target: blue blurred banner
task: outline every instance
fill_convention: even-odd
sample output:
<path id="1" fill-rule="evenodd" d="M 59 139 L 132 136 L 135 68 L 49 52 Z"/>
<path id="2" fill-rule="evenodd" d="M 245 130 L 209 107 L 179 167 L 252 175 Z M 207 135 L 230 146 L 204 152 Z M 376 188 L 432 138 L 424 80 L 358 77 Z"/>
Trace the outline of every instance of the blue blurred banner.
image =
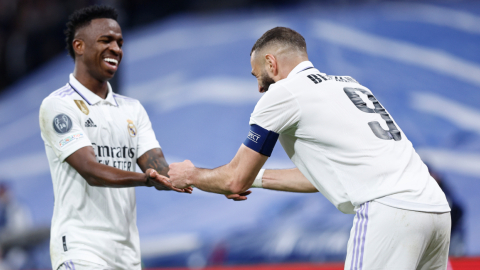
<path id="1" fill-rule="evenodd" d="M 257 90 L 256 80 L 251 74 L 249 53 L 255 41 L 267 30 L 276 26 L 285 26 L 295 29 L 305 37 L 310 59 L 319 70 L 331 75 L 349 75 L 373 91 L 380 102 L 386 107 L 425 161 L 438 170 L 465 209 L 465 255 L 480 255 L 479 209 L 480 167 L 480 2 L 469 1 L 438 4 L 416 3 L 381 3 L 349 6 L 340 8 L 312 5 L 274 12 L 244 11 L 207 16 L 182 15 L 125 34 L 124 58 L 118 75 L 122 94 L 138 99 L 145 106 L 168 162 L 176 162 L 189 159 L 198 166 L 211 168 L 225 164 L 232 158 L 248 133 L 249 116 L 261 95 Z M 343 260 L 353 216 L 341 214 L 320 194 L 292 194 L 255 189 L 246 202 L 230 202 L 222 196 L 195 190 L 193 195 L 159 192 L 153 189 L 137 188 L 138 225 L 141 237 L 143 257 L 146 265 L 183 266 L 202 266 L 207 264 Z M 13 181 L 16 196 L 31 208 L 37 225 L 49 225 L 53 208 L 53 194 L 50 174 L 38 123 L 38 110 L 43 98 L 66 83 L 74 64 L 66 55 L 58 58 L 8 90 L 0 98 L 0 130 L 0 177 Z M 286 168 L 294 166 L 278 144 L 265 168 Z"/>

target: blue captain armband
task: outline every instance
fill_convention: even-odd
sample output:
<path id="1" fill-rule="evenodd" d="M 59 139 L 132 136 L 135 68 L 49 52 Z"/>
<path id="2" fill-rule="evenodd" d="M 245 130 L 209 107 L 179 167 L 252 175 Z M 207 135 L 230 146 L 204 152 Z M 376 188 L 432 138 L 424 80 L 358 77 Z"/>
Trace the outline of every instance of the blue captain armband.
<path id="1" fill-rule="evenodd" d="M 248 135 L 246 139 L 243 144 L 248 147 L 257 152 L 263 155 L 270 157 L 277 140 L 279 136 L 279 134 L 272 131 L 269 131 L 255 124 L 250 126 L 250 130 Z"/>

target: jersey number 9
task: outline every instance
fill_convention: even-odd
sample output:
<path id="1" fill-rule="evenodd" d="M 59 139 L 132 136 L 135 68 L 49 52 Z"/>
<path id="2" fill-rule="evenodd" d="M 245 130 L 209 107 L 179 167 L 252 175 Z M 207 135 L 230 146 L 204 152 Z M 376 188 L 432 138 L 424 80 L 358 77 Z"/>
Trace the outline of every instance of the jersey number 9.
<path id="1" fill-rule="evenodd" d="M 345 87 L 344 91 L 349 98 L 356 107 L 363 112 L 368 113 L 378 113 L 385 120 L 389 130 L 384 130 L 377 121 L 372 121 L 368 123 L 368 124 L 373 132 L 378 138 L 386 140 L 393 140 L 397 141 L 401 140 L 401 133 L 393 121 L 390 116 L 383 107 L 374 96 L 373 94 L 363 89 Z M 373 102 L 375 109 L 368 108 L 367 105 L 357 93 L 358 91 L 366 95 L 369 100 Z"/>

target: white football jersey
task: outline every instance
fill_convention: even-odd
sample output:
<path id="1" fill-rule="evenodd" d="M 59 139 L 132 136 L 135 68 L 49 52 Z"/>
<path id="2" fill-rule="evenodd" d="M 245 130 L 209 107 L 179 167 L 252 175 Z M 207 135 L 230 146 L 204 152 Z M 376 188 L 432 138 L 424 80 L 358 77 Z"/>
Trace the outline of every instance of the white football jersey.
<path id="1" fill-rule="evenodd" d="M 320 72 L 308 60 L 301 63 L 291 71 L 288 77 L 273 84 L 258 102 L 250 119 L 250 125 L 257 125 L 267 130 L 280 134 L 279 139 L 285 151 L 296 166 L 315 187 L 343 213 L 354 213 L 354 207 L 373 200 L 391 206 L 404 209 L 428 212 L 446 212 L 450 211 L 445 195 L 430 175 L 426 166 L 415 151 L 411 143 L 381 104 L 376 100 L 371 91 L 350 77 L 344 76 L 330 76 Z"/>
<path id="2" fill-rule="evenodd" d="M 149 150 L 160 147 L 152 129 L 148 115 L 139 101 L 113 93 L 109 84 L 106 100 L 101 98 L 86 88 L 71 75 L 69 83 L 44 99 L 40 109 L 40 119 L 41 135 L 44 141 L 51 172 L 55 199 L 51 230 L 50 250 L 53 270 L 67 260 L 81 260 L 99 264 L 118 269 L 141 269 L 140 260 L 139 234 L 136 224 L 136 201 L 134 188 L 111 188 L 90 186 L 82 176 L 64 160 L 81 147 L 93 147 L 98 163 L 129 171 L 135 171 L 137 158 Z"/>

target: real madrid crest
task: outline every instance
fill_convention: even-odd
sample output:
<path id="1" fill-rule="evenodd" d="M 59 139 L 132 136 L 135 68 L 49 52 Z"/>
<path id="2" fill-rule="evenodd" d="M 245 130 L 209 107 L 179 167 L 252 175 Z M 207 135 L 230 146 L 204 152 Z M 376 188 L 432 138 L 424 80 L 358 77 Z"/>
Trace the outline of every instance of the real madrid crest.
<path id="1" fill-rule="evenodd" d="M 74 100 L 74 101 L 77 106 L 83 113 L 87 115 L 89 114 L 89 110 L 87 106 L 84 102 L 83 100 Z"/>
<path id="2" fill-rule="evenodd" d="M 133 121 L 128 119 L 127 121 L 128 123 L 127 128 L 129 133 L 131 137 L 135 137 L 137 133 L 137 130 L 134 124 L 133 125 Z"/>

